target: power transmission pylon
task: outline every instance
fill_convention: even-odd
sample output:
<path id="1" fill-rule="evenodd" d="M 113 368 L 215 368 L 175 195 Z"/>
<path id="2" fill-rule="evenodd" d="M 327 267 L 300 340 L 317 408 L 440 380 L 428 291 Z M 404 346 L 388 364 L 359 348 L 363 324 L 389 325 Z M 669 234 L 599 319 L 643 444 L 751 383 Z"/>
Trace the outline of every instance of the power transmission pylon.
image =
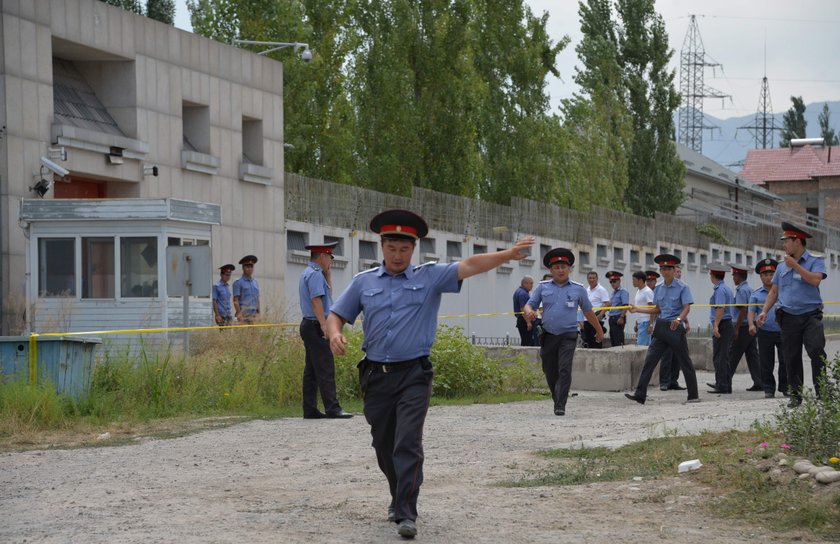
<path id="1" fill-rule="evenodd" d="M 706 56 L 695 15 L 690 15 L 690 24 L 680 53 L 681 57 L 680 74 L 680 91 L 683 103 L 683 107 L 679 109 L 678 125 L 679 123 L 678 141 L 697 152 L 702 153 L 703 128 L 709 129 L 718 127 L 705 124 L 703 114 L 703 99 L 708 98 L 724 98 L 730 96 L 704 85 L 704 68 L 709 67 L 717 67 L 721 65 L 712 61 Z"/>
<path id="2" fill-rule="evenodd" d="M 754 120 L 752 124 L 739 127 L 736 131 L 737 137 L 737 130 L 745 129 L 749 130 L 754 136 L 756 149 L 765 149 L 774 147 L 774 131 L 781 131 L 783 127 L 776 124 L 776 120 L 773 114 L 768 79 L 765 75 L 762 80 L 762 85 L 757 112 Z"/>

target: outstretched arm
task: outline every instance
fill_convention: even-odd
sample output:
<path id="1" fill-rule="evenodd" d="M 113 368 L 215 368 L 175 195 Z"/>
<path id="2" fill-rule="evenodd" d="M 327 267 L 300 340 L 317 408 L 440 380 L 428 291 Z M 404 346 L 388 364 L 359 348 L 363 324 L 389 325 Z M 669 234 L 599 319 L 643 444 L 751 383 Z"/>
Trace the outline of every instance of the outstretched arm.
<path id="1" fill-rule="evenodd" d="M 486 253 L 473 255 L 461 261 L 458 266 L 458 279 L 462 280 L 475 275 L 488 271 L 501 265 L 510 260 L 521 260 L 529 254 L 525 251 L 533 245 L 535 240 L 533 236 L 528 236 L 520 239 L 510 248 L 492 253 Z"/>

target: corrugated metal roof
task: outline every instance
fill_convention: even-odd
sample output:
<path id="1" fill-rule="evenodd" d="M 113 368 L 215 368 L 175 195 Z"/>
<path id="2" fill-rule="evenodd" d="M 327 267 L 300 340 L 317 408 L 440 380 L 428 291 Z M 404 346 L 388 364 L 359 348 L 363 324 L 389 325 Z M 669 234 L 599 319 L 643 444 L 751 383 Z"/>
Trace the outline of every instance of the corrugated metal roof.
<path id="1" fill-rule="evenodd" d="M 120 136 L 125 136 L 115 121 L 71 61 L 53 58 L 53 75 L 54 109 L 55 123 L 73 126 Z"/>

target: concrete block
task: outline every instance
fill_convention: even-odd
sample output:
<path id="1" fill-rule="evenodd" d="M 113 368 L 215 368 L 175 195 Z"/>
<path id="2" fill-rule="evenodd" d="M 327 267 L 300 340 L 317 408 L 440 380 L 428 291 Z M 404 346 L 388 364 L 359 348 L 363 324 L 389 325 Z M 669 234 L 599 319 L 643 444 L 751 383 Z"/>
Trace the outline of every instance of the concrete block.
<path id="1" fill-rule="evenodd" d="M 643 346 L 625 346 L 616 348 L 596 349 L 579 348 L 575 351 L 572 374 L 572 388 L 579 390 L 602 391 L 627 391 L 632 389 L 637 382 L 642 370 L 647 349 Z M 532 347 L 506 346 L 508 347 L 490 347 L 484 348 L 487 355 L 492 358 L 503 362 L 509 362 L 522 355 L 538 369 L 542 372 L 542 364 L 539 354 L 540 348 Z M 658 372 L 655 372 L 650 385 L 658 385 Z"/>

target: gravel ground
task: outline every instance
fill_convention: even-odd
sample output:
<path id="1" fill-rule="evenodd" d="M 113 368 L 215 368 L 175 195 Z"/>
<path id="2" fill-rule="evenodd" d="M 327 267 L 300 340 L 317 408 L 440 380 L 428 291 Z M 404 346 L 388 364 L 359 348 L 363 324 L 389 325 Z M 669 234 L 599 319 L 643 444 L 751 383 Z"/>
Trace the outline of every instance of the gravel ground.
<path id="1" fill-rule="evenodd" d="M 401 541 L 385 518 L 389 500 L 385 481 L 377 467 L 366 422 L 361 415 L 349 420 L 317 420 L 287 419 L 249 422 L 168 440 L 141 438 L 131 445 L 61 450 L 44 450 L 0 454 L 0 542 L 135 543 L 279 542 L 290 543 L 337 542 L 370 543 Z M 567 487 L 503 488 L 493 484 L 523 475 L 547 462 L 534 455 L 535 450 L 582 445 L 616 446 L 669 432 L 696 433 L 706 430 L 747 429 L 753 421 L 766 419 L 785 401 L 743 391 L 750 378 L 740 373 L 735 380 L 736 393 L 725 398 L 701 393 L 702 403 L 683 406 L 685 392 L 662 392 L 652 389 L 644 407 L 626 400 L 621 393 L 581 392 L 569 401 L 566 417 L 554 417 L 550 400 L 493 405 L 431 407 L 425 428 L 426 478 L 419 497 L 418 542 L 555 543 L 562 539 L 572 542 L 647 541 L 666 538 L 683 543 L 735 543 L 759 538 L 768 541 L 789 540 L 744 520 L 721 520 L 709 516 L 701 506 L 711 497 L 708 490 L 677 474 L 653 480 L 604 483 Z M 700 384 L 713 380 L 712 373 L 698 372 Z M 808 534 L 796 538 L 808 542 Z"/>

